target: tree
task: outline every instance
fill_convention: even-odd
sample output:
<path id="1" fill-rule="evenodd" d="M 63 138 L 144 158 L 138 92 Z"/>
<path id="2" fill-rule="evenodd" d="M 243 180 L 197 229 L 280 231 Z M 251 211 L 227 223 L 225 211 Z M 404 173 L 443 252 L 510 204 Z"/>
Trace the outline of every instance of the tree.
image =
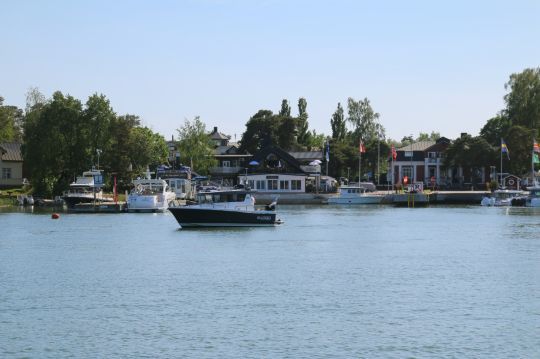
<path id="1" fill-rule="evenodd" d="M 213 144 L 207 133 L 205 124 L 204 124 L 197 115 L 192 122 L 186 119 L 183 126 L 177 130 L 179 137 L 178 145 L 183 161 L 189 161 L 193 164 L 194 170 L 202 174 L 208 174 L 211 167 L 216 166 L 216 161 L 214 157 Z"/>
<path id="2" fill-rule="evenodd" d="M 115 155 L 110 151 L 111 141 L 110 130 L 112 125 L 116 118 L 116 115 L 111 107 L 110 102 L 105 95 L 96 93 L 89 97 L 82 115 L 86 126 L 88 126 L 88 144 L 90 153 L 94 157 L 98 150 L 102 151 L 105 157 L 104 160 L 107 160 Z"/>
<path id="3" fill-rule="evenodd" d="M 366 141 L 377 137 L 377 132 L 376 123 L 380 115 L 372 110 L 369 99 L 365 98 L 359 101 L 356 101 L 352 98 L 348 98 L 348 116 L 347 121 L 351 123 L 354 128 L 353 133 L 356 141 Z"/>
<path id="4" fill-rule="evenodd" d="M 535 137 L 536 131 L 522 126 L 517 125 L 511 127 L 506 134 L 505 138 L 504 138 L 510 153 L 510 160 L 505 168 L 507 168 L 508 172 L 520 175 L 530 172 L 531 166 L 531 155 L 533 138 Z M 499 143 L 499 150 L 500 148 L 500 141 Z M 503 156 L 504 159 L 507 156 Z"/>
<path id="5" fill-rule="evenodd" d="M 250 153 L 254 153 L 266 143 L 278 143 L 278 133 L 279 123 L 272 111 L 266 110 L 260 110 L 252 116 L 246 124 L 246 129 L 241 138 L 240 145 L 241 143 L 240 150 Z"/>
<path id="6" fill-rule="evenodd" d="M 347 134 L 346 123 L 344 116 L 344 111 L 340 103 L 338 103 L 337 108 L 333 115 L 331 119 L 332 137 L 335 140 L 340 141 L 344 140 Z"/>
<path id="7" fill-rule="evenodd" d="M 417 141 L 437 141 L 441 136 L 439 132 L 434 132 L 433 130 L 430 134 L 426 133 L 420 132 L 416 140 Z"/>
<path id="8" fill-rule="evenodd" d="M 511 75 L 509 81 L 505 84 L 505 88 L 510 90 L 508 94 L 504 97 L 506 104 L 506 108 L 504 111 L 505 116 L 508 118 L 512 125 L 517 125 L 536 130 L 540 129 L 540 68 L 529 68 L 519 73 Z"/>
<path id="9" fill-rule="evenodd" d="M 0 96 L 0 142 L 21 141 L 22 137 L 22 133 L 23 111 L 15 106 L 11 106 L 3 105 L 4 98 Z"/>
<path id="10" fill-rule="evenodd" d="M 504 114 L 500 114 L 495 117 L 491 118 L 483 127 L 480 132 L 480 135 L 485 138 L 487 142 L 494 146 L 499 146 L 501 138 L 506 137 L 506 135 L 511 126 L 511 122 Z"/>
<path id="11" fill-rule="evenodd" d="M 284 99 L 282 101 L 281 108 L 279 114 L 279 116 L 286 117 L 290 117 L 291 115 L 291 109 L 288 103 L 288 100 Z"/>
<path id="12" fill-rule="evenodd" d="M 155 133 L 147 127 L 135 127 L 131 129 L 129 147 L 130 159 L 134 173 L 139 174 L 144 173 L 147 167 L 154 169 L 159 165 L 164 163 L 167 161 L 168 149 L 166 142 L 162 135 Z"/>
<path id="13" fill-rule="evenodd" d="M 323 134 L 317 134 L 316 130 L 311 130 L 313 131 L 308 131 L 306 138 L 306 142 L 305 146 L 306 146 L 308 151 L 310 151 L 316 149 L 323 149 L 324 143 L 327 137 Z"/>
<path id="14" fill-rule="evenodd" d="M 307 109 L 307 102 L 305 98 L 299 98 L 298 103 L 298 108 L 299 116 L 298 114 L 297 124 L 298 128 L 297 131 L 298 135 L 297 136 L 297 143 L 304 146 L 308 146 L 308 140 L 309 134 L 308 129 L 309 129 Z"/>

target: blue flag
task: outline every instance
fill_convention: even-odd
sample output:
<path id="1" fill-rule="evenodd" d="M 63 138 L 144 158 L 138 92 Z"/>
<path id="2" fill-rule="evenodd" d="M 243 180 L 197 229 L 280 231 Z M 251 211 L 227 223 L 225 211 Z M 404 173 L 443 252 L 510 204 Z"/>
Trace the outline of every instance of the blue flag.
<path id="1" fill-rule="evenodd" d="M 329 154 L 330 150 L 329 146 L 329 142 L 327 142 L 326 155 L 326 161 L 329 162 L 329 157 L 330 159 Z"/>
<path id="2" fill-rule="evenodd" d="M 509 151 L 507 146 L 503 138 L 501 138 L 501 153 L 506 153 L 507 155 L 508 160 L 510 160 L 509 155 Z"/>

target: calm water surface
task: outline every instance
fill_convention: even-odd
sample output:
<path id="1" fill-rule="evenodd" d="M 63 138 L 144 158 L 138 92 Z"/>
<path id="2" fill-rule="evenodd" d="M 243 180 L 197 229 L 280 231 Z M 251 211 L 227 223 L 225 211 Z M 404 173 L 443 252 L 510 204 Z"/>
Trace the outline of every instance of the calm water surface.
<path id="1" fill-rule="evenodd" d="M 285 225 L 276 228 L 180 230 L 171 214 L 128 214 L 106 215 L 62 214 L 59 220 L 50 220 L 50 213 L 0 213 L 0 358 L 120 357 L 265 358 L 474 358 L 540 358 L 540 212 L 524 208 L 436 207 L 421 209 L 378 207 L 283 206 L 278 209 Z"/>

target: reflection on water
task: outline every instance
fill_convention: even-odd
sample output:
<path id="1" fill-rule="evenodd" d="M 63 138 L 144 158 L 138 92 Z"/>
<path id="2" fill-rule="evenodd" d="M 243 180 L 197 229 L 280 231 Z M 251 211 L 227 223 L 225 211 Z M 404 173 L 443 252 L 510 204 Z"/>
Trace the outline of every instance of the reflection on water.
<path id="1" fill-rule="evenodd" d="M 279 206 L 278 210 L 285 224 L 277 227 L 180 230 L 172 214 L 80 214 L 62 213 L 59 220 L 51 220 L 52 209 L 0 209 L 0 305 L 0 357 L 7 357 L 288 357 L 537 357 L 539 345 L 538 326 L 540 322 L 540 210 L 527 208 L 485 208 L 478 206 L 435 207 L 410 209 L 384 206 Z"/>

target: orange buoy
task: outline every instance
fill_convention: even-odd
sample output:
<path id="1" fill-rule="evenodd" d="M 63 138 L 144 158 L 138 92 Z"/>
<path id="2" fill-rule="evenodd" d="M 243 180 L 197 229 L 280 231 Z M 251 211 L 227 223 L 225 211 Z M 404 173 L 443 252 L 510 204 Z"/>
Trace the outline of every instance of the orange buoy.
<path id="1" fill-rule="evenodd" d="M 52 219 L 59 219 L 60 215 L 57 213 L 53 213 L 51 216 Z"/>

